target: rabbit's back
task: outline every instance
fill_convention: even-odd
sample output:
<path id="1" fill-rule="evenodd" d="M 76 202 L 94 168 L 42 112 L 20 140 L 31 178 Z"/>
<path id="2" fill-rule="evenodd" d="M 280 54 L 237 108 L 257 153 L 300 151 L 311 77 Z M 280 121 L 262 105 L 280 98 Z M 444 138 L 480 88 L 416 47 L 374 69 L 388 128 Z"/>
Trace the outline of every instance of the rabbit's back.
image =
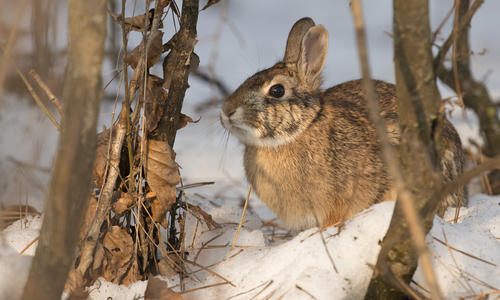
<path id="1" fill-rule="evenodd" d="M 326 225 L 344 221 L 363 209 L 375 203 L 387 200 L 395 200 L 395 194 L 381 156 L 381 146 L 377 138 L 373 124 L 369 119 L 361 79 L 340 84 L 316 95 L 320 106 L 316 116 L 307 129 L 291 142 L 275 147 L 246 146 L 244 160 L 247 178 L 260 198 L 282 219 L 296 229 L 301 229 L 319 225 Z M 459 136 L 449 121 L 445 119 L 442 139 L 441 162 L 445 182 L 453 181 L 463 170 L 463 155 Z M 398 114 L 398 102 L 394 85 L 383 81 L 373 80 L 382 117 L 386 125 L 386 130 L 394 146 L 399 145 L 400 137 Z M 466 204 L 466 192 L 462 189 L 447 197 L 440 206 L 438 213 L 442 215 L 447 206 L 458 203 Z"/>

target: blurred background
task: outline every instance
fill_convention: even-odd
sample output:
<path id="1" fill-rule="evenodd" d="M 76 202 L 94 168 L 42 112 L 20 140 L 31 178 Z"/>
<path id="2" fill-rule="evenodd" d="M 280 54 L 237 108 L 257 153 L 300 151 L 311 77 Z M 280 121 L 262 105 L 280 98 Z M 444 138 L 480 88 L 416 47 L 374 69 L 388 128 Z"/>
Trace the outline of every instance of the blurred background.
<path id="1" fill-rule="evenodd" d="M 324 25 L 330 33 L 329 53 L 324 71 L 324 88 L 360 77 L 358 57 L 350 8 L 347 0 L 326 1 L 264 0 L 245 1 L 239 0 L 223 0 L 200 13 L 198 23 L 198 42 L 194 50 L 200 57 L 199 75 L 191 75 L 189 88 L 185 98 L 183 112 L 199 122 L 178 131 L 174 148 L 185 184 L 201 181 L 216 181 L 215 185 L 197 189 L 202 193 L 229 201 L 244 198 L 247 188 L 242 165 L 242 146 L 222 128 L 218 120 L 218 112 L 225 92 L 230 92 L 255 72 L 270 66 L 282 58 L 288 32 L 295 21 L 306 16 L 312 17 L 316 23 Z M 0 90 L 0 201 L 2 205 L 28 202 L 36 208 L 42 210 L 53 157 L 57 146 L 57 131 L 34 101 L 16 71 L 16 65 L 48 107 L 54 107 L 28 74 L 33 68 L 57 97 L 61 97 L 64 78 L 67 25 L 66 2 L 59 0 L 28 0 L 12 1 L 2 0 L 0 7 L 0 44 L 3 50 L 11 39 L 13 47 L 9 60 L 0 50 L 0 78 L 6 78 Z M 472 20 L 470 44 L 474 54 L 471 62 L 475 79 L 486 83 L 493 98 L 500 99 L 500 19 L 500 1 L 486 0 Z M 365 1 L 364 6 L 372 74 L 374 78 L 394 82 L 392 31 L 392 0 Z M 105 96 L 102 104 L 99 127 L 111 124 L 113 108 L 123 100 L 123 88 L 120 80 L 121 28 L 109 18 L 106 58 L 102 73 Z M 463 112 L 459 107 L 453 106 L 453 121 L 466 145 L 472 136 L 479 144 L 476 118 L 472 112 Z M 453 0 L 430 0 L 431 26 L 435 31 L 453 6 Z M 146 11 L 145 2 L 128 0 L 126 4 L 126 17 L 142 14 Z M 177 22 L 166 18 L 163 22 L 165 43 L 179 26 Z M 452 17 L 437 34 L 436 44 L 440 44 L 451 33 Z M 130 34 L 129 51 L 141 42 L 141 33 L 134 32 Z M 118 14 L 121 10 L 121 1 L 109 0 L 108 9 Z M 453 97 L 454 93 L 440 83 L 442 97 Z M 264 211 L 255 198 L 254 207 Z M 161 74 L 161 66 L 152 71 Z M 200 8 L 206 3 L 202 0 Z"/>

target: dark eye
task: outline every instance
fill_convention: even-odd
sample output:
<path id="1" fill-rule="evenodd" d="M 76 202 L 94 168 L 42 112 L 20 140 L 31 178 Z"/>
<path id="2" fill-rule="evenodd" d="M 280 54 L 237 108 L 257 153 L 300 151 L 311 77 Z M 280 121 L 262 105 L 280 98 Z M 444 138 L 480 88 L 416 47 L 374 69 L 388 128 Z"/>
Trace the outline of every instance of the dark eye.
<path id="1" fill-rule="evenodd" d="M 269 95 L 276 98 L 279 98 L 283 96 L 285 92 L 285 88 L 280 84 L 276 84 L 272 86 L 271 86 L 269 90 Z"/>

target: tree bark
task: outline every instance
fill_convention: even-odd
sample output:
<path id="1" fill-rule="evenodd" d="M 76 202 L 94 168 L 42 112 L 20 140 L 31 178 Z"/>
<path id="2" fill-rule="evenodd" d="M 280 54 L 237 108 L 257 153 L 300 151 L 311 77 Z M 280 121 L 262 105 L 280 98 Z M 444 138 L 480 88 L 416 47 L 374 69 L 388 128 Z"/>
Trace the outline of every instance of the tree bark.
<path id="1" fill-rule="evenodd" d="M 90 0 L 86 1 L 68 0 L 69 30 L 68 54 L 63 94 L 64 102 L 64 111 L 62 130 L 46 204 L 44 221 L 41 230 L 39 242 L 22 299 L 60 299 L 69 270 L 74 258 L 76 245 L 91 191 L 91 174 L 95 153 L 97 116 L 102 95 L 101 80 L 101 68 L 104 51 L 104 42 L 106 34 L 106 0 Z"/>
<path id="2" fill-rule="evenodd" d="M 161 119 L 156 130 L 150 133 L 150 138 L 156 140 L 167 141 L 172 149 L 175 139 L 176 133 L 181 115 L 181 111 L 186 91 L 189 86 L 188 80 L 190 69 L 190 62 L 196 41 L 197 33 L 196 29 L 199 10 L 199 0 L 183 0 L 180 28 L 171 51 L 177 52 L 177 59 L 174 70 L 171 75 L 172 79 L 166 104 L 165 114 Z"/>
<path id="3" fill-rule="evenodd" d="M 434 77 L 431 47 L 431 34 L 429 22 L 428 0 L 394 0 L 394 53 L 397 93 L 399 101 L 399 115 L 401 131 L 401 142 L 399 151 L 402 170 L 407 188 L 413 196 L 425 234 L 430 230 L 439 201 L 431 201 L 433 192 L 441 189 L 442 180 L 439 168 L 439 155 L 437 142 L 441 131 L 439 111 L 441 100 Z M 405 299 L 409 296 L 414 296 L 408 286 L 416 269 L 419 256 L 426 250 L 417 247 L 411 242 L 409 226 L 402 209 L 402 202 L 398 200 L 394 212 L 389 229 L 384 239 L 376 266 L 376 270 L 368 289 L 365 299 Z M 436 285 L 433 297 L 440 298 L 439 290 Z"/>

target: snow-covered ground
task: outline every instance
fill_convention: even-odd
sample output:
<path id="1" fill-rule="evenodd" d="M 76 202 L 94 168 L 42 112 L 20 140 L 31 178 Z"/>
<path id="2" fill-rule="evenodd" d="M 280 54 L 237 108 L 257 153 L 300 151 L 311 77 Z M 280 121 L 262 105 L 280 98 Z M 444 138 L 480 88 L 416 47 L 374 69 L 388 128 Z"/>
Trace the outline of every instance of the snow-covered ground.
<path id="1" fill-rule="evenodd" d="M 393 203 L 384 203 L 372 207 L 347 223 L 339 233 L 335 227 L 320 233 L 316 228 L 291 236 L 284 235 L 282 231 L 274 232 L 268 227 L 262 227 L 262 220 L 272 220 L 274 216 L 253 194 L 250 201 L 251 208 L 235 249 L 230 248 L 241 213 L 240 203 L 247 190 L 242 164 L 242 148 L 232 136 L 227 141 L 217 118 L 217 108 L 200 113 L 193 107 L 218 93 L 195 78 L 191 78 L 183 112 L 197 119 L 201 113 L 202 120 L 179 131 L 175 148 L 185 184 L 215 179 L 215 185 L 189 190 L 189 201 L 201 205 L 223 227 L 213 230 L 199 229 L 193 240 L 194 220 L 188 222 L 188 241 L 194 241 L 191 247 L 196 249 L 214 237 L 210 244 L 226 247 L 203 249 L 195 262 L 204 266 L 215 264 L 210 270 L 233 283 L 220 285 L 185 294 L 186 299 L 281 299 L 357 299 L 363 295 L 371 275 L 370 264 L 374 264 L 379 250 L 378 242 L 384 235 L 391 217 Z M 292 24 L 302 16 L 310 16 L 329 30 L 331 43 L 325 69 L 325 88 L 360 76 L 353 28 L 348 1 L 315 0 L 313 5 L 305 5 L 303 1 L 279 0 L 257 0 L 253 1 L 230 1 L 228 9 L 229 25 L 223 26 L 219 42 L 214 42 L 213 35 L 217 30 L 222 3 L 200 13 L 198 31 L 200 40 L 196 47 L 203 68 L 213 62 L 217 75 L 232 89 L 257 70 L 269 66 L 283 55 L 286 36 Z M 458 224 L 452 224 L 437 218 L 427 238 L 442 291 L 451 299 L 500 289 L 500 197 L 488 197 L 475 191 Z M 5 94 L 0 110 L 0 204 L 28 203 L 42 212 L 52 161 L 59 135 L 40 110 L 29 103 L 30 99 L 17 99 Z M 0 234 L 0 299 L 16 299 L 22 289 L 36 244 L 30 247 L 23 255 L 19 254 L 37 235 L 41 222 L 40 217 L 32 217 L 15 223 Z M 497 15 L 500 10 L 500 1 L 486 1 L 472 22 L 471 45 L 476 53 L 486 48 L 486 54 L 472 57 L 473 71 L 477 78 L 484 79 L 493 96 L 500 96 L 500 39 L 492 38 L 492 32 L 500 26 Z M 391 38 L 385 33 L 392 31 L 392 0 L 364 1 L 372 70 L 375 78 L 394 82 Z M 139 282 L 127 287 L 114 285 L 101 280 L 90 289 L 92 299 L 134 299 L 144 293 L 146 282 Z M 476 116 L 469 111 L 465 115 L 456 108 L 452 119 L 465 145 L 471 137 L 480 143 Z M 449 1 L 431 1 L 431 26 L 436 27 L 454 2 Z M 186 280 L 186 290 L 222 282 L 221 278 L 202 270 L 196 273 L 200 281 Z M 112 105 L 104 102 L 99 124 L 109 124 Z M 418 269 L 413 280 L 425 287 L 421 273 Z M 336 267 L 336 272 L 322 242 L 321 234 Z M 170 287 L 178 284 L 178 278 L 166 278 Z M 445 241 L 463 253 L 451 250 L 438 241 Z M 443 98 L 452 95 L 448 89 L 441 86 Z M 105 83 L 113 75 L 105 70 Z M 442 39 L 450 29 L 446 25 Z M 500 297 L 498 293 L 489 299 Z M 137 12 L 142 2 L 138 1 Z"/>
<path id="2" fill-rule="evenodd" d="M 321 232 L 315 227 L 291 237 L 279 238 L 263 228 L 261 220 L 253 213 L 247 214 L 246 221 L 239 235 L 235 249 L 231 248 L 241 211 L 233 206 L 217 207 L 193 195 L 192 202 L 202 206 L 221 227 L 210 230 L 205 224 L 199 223 L 194 237 L 197 219 L 193 217 L 188 217 L 186 241 L 191 241 L 187 247 L 190 253 L 188 258 L 203 266 L 210 266 L 210 273 L 192 265 L 189 270 L 196 273 L 185 280 L 185 291 L 202 288 L 182 295 L 188 299 L 357 299 L 363 298 L 372 274 L 371 265 L 375 265 L 380 248 L 379 243 L 387 231 L 395 202 L 387 202 L 375 205 L 360 213 L 341 228 L 331 227 Z M 455 225 L 437 217 L 427 238 L 439 284 L 447 300 L 497 291 L 500 286 L 500 197 L 492 197 L 480 194 L 473 197 L 468 208 L 461 210 L 460 221 Z M 17 293 L 23 284 L 35 245 L 22 256 L 18 254 L 36 236 L 41 224 L 40 216 L 15 222 L 5 230 L 0 250 L 0 296 L 6 297 L 10 293 Z M 137 282 L 128 287 L 115 285 L 100 279 L 90 289 L 90 298 L 95 300 L 116 299 L 136 299 L 144 294 L 147 282 Z M 415 286 L 427 287 L 419 267 L 414 276 Z M 175 276 L 164 278 L 173 289 L 182 293 L 178 286 L 179 278 Z M 451 218 L 455 211 L 451 208 L 445 218 Z M 489 299 L 497 299 L 494 294 Z M 445 246 L 446 240 L 451 248 Z"/>

